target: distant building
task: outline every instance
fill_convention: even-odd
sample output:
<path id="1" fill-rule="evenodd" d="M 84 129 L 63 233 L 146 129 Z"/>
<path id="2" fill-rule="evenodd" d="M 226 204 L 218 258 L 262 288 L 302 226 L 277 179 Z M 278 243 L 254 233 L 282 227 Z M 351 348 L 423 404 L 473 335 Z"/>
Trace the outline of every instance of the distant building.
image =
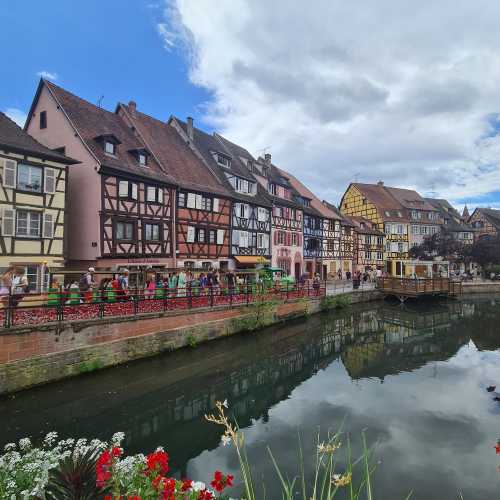
<path id="1" fill-rule="evenodd" d="M 50 149 L 35 140 L 5 115 L 0 112 L 0 272 L 11 266 L 23 267 L 32 291 L 45 291 L 48 286 L 49 270 L 64 266 L 66 257 L 67 221 L 67 183 L 68 165 L 72 170 L 78 162 L 64 155 L 62 150 Z M 38 118 L 40 127 L 47 127 L 47 114 L 41 113 Z"/>
<path id="2" fill-rule="evenodd" d="M 355 238 L 353 266 L 354 270 L 363 272 L 371 270 L 385 270 L 384 256 L 385 242 L 385 233 L 379 230 L 374 222 L 364 218 L 354 216 L 350 218 L 354 225 Z"/>
<path id="3" fill-rule="evenodd" d="M 472 244 L 474 240 L 474 229 L 467 223 L 463 222 L 463 217 L 459 213 L 448 201 L 444 199 L 426 198 L 426 201 L 439 211 L 439 219 L 442 225 L 442 230 L 450 233 L 455 240 L 465 244 Z M 464 215 L 466 212 L 468 207 L 464 207 Z"/>
<path id="4" fill-rule="evenodd" d="M 486 235 L 497 236 L 500 232 L 500 210 L 496 209 L 478 207 L 473 212 L 468 221 L 470 225 L 474 229 L 476 238 L 480 238 Z"/>

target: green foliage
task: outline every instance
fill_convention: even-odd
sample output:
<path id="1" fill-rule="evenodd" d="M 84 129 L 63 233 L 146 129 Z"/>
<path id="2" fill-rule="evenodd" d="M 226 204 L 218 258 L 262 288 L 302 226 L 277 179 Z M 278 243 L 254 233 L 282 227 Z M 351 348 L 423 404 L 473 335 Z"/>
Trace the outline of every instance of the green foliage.
<path id="1" fill-rule="evenodd" d="M 335 309 L 342 309 L 348 307 L 351 303 L 351 297 L 346 294 L 339 294 L 341 295 L 329 296 L 323 296 L 320 303 L 320 307 L 322 311 L 329 311 Z"/>
<path id="2" fill-rule="evenodd" d="M 80 455 L 78 454 L 72 454 L 60 460 L 57 468 L 50 470 L 49 475 L 48 483 L 45 491 L 47 500 L 63 500 L 67 499 L 82 500 L 90 500 L 101 497 L 105 492 L 96 487 L 96 463 L 100 450 L 96 448 L 93 448 Z"/>
<path id="3" fill-rule="evenodd" d="M 189 334 L 186 339 L 187 345 L 192 348 L 194 348 L 196 347 L 198 343 L 197 340 L 194 335 L 190 334 Z"/>
<path id="4" fill-rule="evenodd" d="M 303 313 L 305 316 L 309 316 L 310 312 L 310 302 L 308 298 L 306 297 L 302 297 L 298 299 L 297 302 L 303 306 Z"/>
<path id="5" fill-rule="evenodd" d="M 104 366 L 104 362 L 99 358 L 96 359 L 91 361 L 87 361 L 83 362 L 78 365 L 78 373 L 83 374 L 92 372 L 102 368 Z"/>

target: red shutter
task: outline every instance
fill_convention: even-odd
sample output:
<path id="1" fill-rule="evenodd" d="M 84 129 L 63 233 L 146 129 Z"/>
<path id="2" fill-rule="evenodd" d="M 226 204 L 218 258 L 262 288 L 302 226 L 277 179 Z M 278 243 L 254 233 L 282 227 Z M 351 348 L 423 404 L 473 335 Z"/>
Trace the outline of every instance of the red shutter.
<path id="1" fill-rule="evenodd" d="M 300 233 L 298 233 L 298 246 L 301 247 L 302 245 L 302 234 Z"/>
<path id="2" fill-rule="evenodd" d="M 287 245 L 290 246 L 291 246 L 291 233 L 289 232 L 286 233 L 286 237 Z"/>

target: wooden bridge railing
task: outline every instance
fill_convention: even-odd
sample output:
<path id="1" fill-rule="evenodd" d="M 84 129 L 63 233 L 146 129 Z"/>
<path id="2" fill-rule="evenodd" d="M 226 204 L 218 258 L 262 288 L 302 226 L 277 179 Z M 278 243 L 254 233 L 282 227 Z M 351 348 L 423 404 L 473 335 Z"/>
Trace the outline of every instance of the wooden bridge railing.
<path id="1" fill-rule="evenodd" d="M 424 279 L 418 278 L 405 278 L 389 277 L 378 279 L 378 288 L 386 293 L 393 293 L 399 295 L 406 295 L 410 296 L 443 294 L 454 295 L 459 295 L 462 291 L 462 283 L 453 281 L 448 278 L 428 278 Z"/>

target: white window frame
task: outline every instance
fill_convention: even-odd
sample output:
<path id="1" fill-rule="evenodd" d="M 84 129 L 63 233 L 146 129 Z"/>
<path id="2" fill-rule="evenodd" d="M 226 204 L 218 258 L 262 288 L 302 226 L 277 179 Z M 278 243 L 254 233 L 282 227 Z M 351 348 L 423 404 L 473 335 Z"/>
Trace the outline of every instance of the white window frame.
<path id="1" fill-rule="evenodd" d="M 4 207 L 2 211 L 2 225 L 1 223 L 2 236 L 7 237 L 11 237 L 15 236 L 16 228 L 16 211 L 10 208 Z"/>
<path id="2" fill-rule="evenodd" d="M 44 192 L 48 194 L 54 194 L 57 189 L 57 172 L 55 169 L 46 167 L 43 172 L 44 186 Z"/>
<path id="3" fill-rule="evenodd" d="M 114 155 L 116 150 L 116 145 L 113 143 L 109 141 L 105 141 L 104 148 L 105 153 L 107 154 Z"/>
<path id="4" fill-rule="evenodd" d="M 212 211 L 215 212 L 219 212 L 219 198 L 213 198 L 212 203 Z"/>
<path id="5" fill-rule="evenodd" d="M 46 212 L 43 215 L 43 220 L 42 237 L 48 239 L 52 239 L 54 236 L 54 216 L 52 213 Z"/>
<path id="6" fill-rule="evenodd" d="M 4 187 L 14 189 L 16 188 L 17 176 L 17 161 L 5 158 L 0 158 L 0 167 L 2 167 L 2 183 Z"/>
<path id="7" fill-rule="evenodd" d="M 217 245 L 221 245 L 224 244 L 225 230 L 221 229 L 218 229 L 217 232 Z"/>
<path id="8" fill-rule="evenodd" d="M 42 214 L 40 211 L 26 210 L 16 210 L 16 220 L 15 222 L 16 226 L 15 233 L 16 237 L 25 238 L 40 238 L 41 234 L 42 226 Z M 22 213 L 27 213 L 26 222 L 26 226 L 27 234 L 19 234 L 18 228 L 19 214 Z M 38 230 L 36 235 L 31 233 L 32 217 L 37 213 L 38 221 Z"/>
<path id="9" fill-rule="evenodd" d="M 188 226 L 187 234 L 186 237 L 186 241 L 189 243 L 193 243 L 195 242 L 195 238 L 196 230 L 195 226 Z"/>
<path id="10" fill-rule="evenodd" d="M 17 189 L 28 192 L 33 193 L 43 193 L 44 189 L 44 171 L 43 167 L 21 163 L 17 167 Z M 29 173 L 28 176 L 29 180 L 29 184 L 31 184 L 32 175 L 32 171 L 36 169 L 36 170 L 40 172 L 41 176 L 40 183 L 40 187 L 38 190 L 30 189 L 25 187 L 21 188 L 19 186 L 19 179 L 18 179 L 20 171 L 20 167 L 24 167 L 29 169 Z"/>

